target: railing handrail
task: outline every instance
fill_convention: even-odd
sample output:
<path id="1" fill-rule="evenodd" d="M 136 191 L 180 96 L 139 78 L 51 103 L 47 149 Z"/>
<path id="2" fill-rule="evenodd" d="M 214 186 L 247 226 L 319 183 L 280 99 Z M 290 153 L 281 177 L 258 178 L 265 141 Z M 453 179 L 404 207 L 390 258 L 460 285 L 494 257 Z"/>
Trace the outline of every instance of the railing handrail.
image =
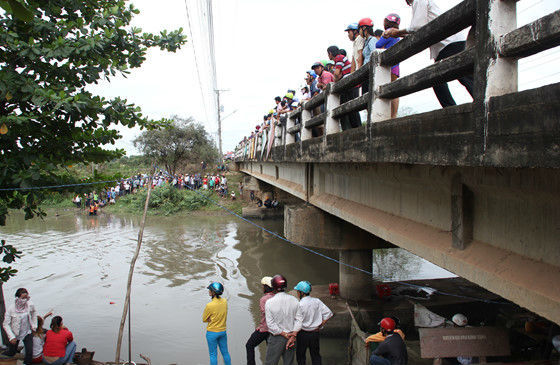
<path id="1" fill-rule="evenodd" d="M 473 97 L 475 108 L 485 108 L 480 102 L 487 102 L 489 98 L 517 91 L 517 59 L 529 56 L 560 45 L 560 9 L 521 27 L 516 27 L 516 0 L 465 0 L 385 51 L 375 51 L 366 65 L 336 82 L 328 85 L 321 93 L 302 103 L 298 109 L 288 114 L 286 123 L 278 127 L 275 136 L 268 136 L 275 139 L 275 147 L 296 142 L 296 136 L 301 134 L 301 141 L 312 138 L 311 129 L 324 124 L 325 128 L 322 139 L 326 142 L 326 136 L 340 131 L 340 118 L 350 113 L 368 109 L 368 124 L 390 119 L 390 100 L 447 82 L 472 73 L 476 81 Z M 390 67 L 403 61 L 470 26 L 474 26 L 469 36 L 476 34 L 474 41 L 466 50 L 391 82 Z M 362 95 L 341 104 L 339 96 L 363 83 L 369 79 L 369 89 Z M 482 129 L 479 133 L 484 144 L 484 126 L 478 123 L 476 128 Z M 322 105 L 321 114 L 313 115 L 312 111 Z M 483 109 L 479 114 L 485 124 L 487 117 Z M 243 146 L 239 149 L 245 155 Z M 256 141 L 255 146 L 262 142 Z"/>

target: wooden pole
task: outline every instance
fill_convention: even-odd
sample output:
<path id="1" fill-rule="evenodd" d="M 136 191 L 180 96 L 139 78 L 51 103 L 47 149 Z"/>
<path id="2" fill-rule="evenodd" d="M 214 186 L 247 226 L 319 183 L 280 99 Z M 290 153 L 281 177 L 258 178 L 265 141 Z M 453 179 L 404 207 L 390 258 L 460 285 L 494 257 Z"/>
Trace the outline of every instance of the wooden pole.
<path id="1" fill-rule="evenodd" d="M 124 327 L 129 307 L 131 292 L 131 287 L 135 264 L 140 252 L 148 207 L 153 183 L 153 176 L 155 172 L 155 168 L 154 168 L 148 181 L 148 190 L 144 209 L 139 231 L 138 238 L 137 247 L 130 264 L 130 267 L 128 276 L 127 289 L 125 301 L 123 308 L 123 312 L 120 324 L 115 357 L 115 363 L 118 364 L 120 363 L 120 356 Z"/>

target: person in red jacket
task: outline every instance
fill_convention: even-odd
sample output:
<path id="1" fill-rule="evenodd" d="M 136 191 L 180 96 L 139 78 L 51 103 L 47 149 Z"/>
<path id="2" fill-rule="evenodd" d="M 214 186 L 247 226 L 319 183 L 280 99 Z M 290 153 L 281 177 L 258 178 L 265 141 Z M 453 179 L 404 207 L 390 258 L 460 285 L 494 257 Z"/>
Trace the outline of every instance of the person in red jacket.
<path id="1" fill-rule="evenodd" d="M 61 365 L 73 362 L 73 358 L 76 351 L 76 344 L 73 340 L 73 335 L 63 324 L 62 317 L 56 316 L 52 319 L 50 327 L 52 329 L 46 332 L 45 343 L 43 349 L 43 362 L 49 365 Z"/>

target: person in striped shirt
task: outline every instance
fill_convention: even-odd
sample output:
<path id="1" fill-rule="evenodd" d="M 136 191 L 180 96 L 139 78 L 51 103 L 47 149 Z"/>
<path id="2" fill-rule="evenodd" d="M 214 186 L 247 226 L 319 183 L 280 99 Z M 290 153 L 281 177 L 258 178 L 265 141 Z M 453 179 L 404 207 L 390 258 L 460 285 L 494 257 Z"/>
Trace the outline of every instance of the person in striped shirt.
<path id="1" fill-rule="evenodd" d="M 350 74 L 352 65 L 344 55 L 340 53 L 340 49 L 336 46 L 329 46 L 327 52 L 329 59 L 335 62 L 334 77 L 336 82 Z M 345 130 L 361 126 L 361 120 L 358 112 L 352 112 L 345 115 L 340 118 L 341 129 Z M 359 95 L 359 91 L 357 87 L 354 87 L 349 90 L 340 94 L 340 103 L 343 104 L 358 97 Z"/>

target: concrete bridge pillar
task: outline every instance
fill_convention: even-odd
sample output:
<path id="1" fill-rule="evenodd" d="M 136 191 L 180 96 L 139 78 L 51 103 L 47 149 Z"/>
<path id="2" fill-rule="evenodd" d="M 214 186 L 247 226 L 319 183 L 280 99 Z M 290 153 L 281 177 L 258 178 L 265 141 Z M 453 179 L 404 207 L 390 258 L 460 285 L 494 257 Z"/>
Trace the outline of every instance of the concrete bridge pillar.
<path id="1" fill-rule="evenodd" d="M 307 247 L 333 250 L 337 251 L 340 262 L 362 269 L 368 272 L 372 272 L 372 249 L 396 247 L 391 244 L 351 224 L 312 206 L 304 204 L 285 206 L 284 217 L 284 233 L 285 237 L 297 243 Z M 361 300 L 372 298 L 373 293 L 373 278 L 368 274 L 342 264 L 339 264 L 339 281 L 341 296 L 346 299 Z"/>
<path id="2" fill-rule="evenodd" d="M 339 277 L 340 295 L 344 298 L 356 300 L 366 300 L 371 298 L 373 294 L 373 283 L 371 275 L 357 270 L 351 267 L 339 264 Z M 342 263 L 356 267 L 372 273 L 372 249 L 363 249 L 361 250 L 339 250 L 339 260 Z"/>

